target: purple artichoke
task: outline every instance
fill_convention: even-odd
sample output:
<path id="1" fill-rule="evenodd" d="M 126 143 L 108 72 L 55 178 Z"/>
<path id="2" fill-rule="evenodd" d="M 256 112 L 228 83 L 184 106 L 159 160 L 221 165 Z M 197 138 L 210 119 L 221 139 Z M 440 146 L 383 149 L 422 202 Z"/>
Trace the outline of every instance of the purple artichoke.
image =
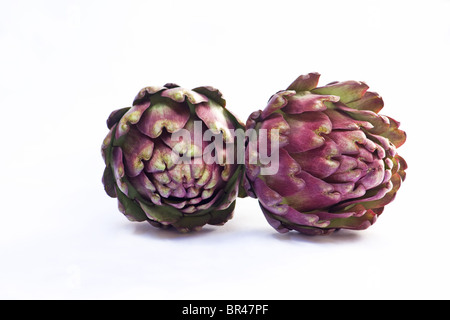
<path id="1" fill-rule="evenodd" d="M 270 225 L 282 233 L 295 230 L 308 235 L 329 234 L 341 228 L 359 230 L 365 229 L 374 223 L 386 205 L 393 201 L 397 192 L 405 178 L 406 161 L 395 150 L 406 141 L 406 135 L 404 131 L 399 130 L 399 121 L 377 114 L 383 107 L 383 99 L 376 93 L 368 91 L 368 86 L 363 82 L 354 81 L 334 82 L 322 87 L 317 87 L 320 75 L 316 72 L 298 77 L 286 90 L 279 92 L 272 96 L 264 110 L 252 113 L 246 124 L 246 131 L 254 130 L 259 137 L 262 129 L 272 132 L 277 132 L 279 136 L 278 172 L 273 175 L 265 175 L 260 172 L 268 165 L 258 161 L 251 163 L 247 155 L 245 183 L 248 195 L 258 198 L 262 210 Z M 260 151 L 261 140 L 249 142 L 247 149 L 253 146 L 254 150 L 247 150 L 247 154 Z"/>
<path id="2" fill-rule="evenodd" d="M 232 217 L 241 179 L 244 171 L 243 166 L 231 161 L 223 162 L 206 161 L 204 156 L 208 145 L 202 138 L 207 131 L 212 132 L 209 137 L 214 143 L 218 142 L 228 145 L 234 145 L 233 129 L 244 127 L 225 107 L 225 101 L 219 91 L 211 87 L 200 87 L 189 91 L 174 84 L 167 84 L 162 87 L 147 87 L 141 90 L 134 100 L 132 107 L 123 108 L 112 112 L 107 121 L 107 125 L 110 130 L 102 145 L 102 153 L 106 166 L 102 180 L 106 191 L 109 196 L 118 198 L 120 211 L 131 221 L 147 221 L 154 226 L 165 228 L 171 226 L 182 232 L 197 230 L 206 224 L 222 225 Z M 209 148 L 212 158 L 220 156 Z"/>

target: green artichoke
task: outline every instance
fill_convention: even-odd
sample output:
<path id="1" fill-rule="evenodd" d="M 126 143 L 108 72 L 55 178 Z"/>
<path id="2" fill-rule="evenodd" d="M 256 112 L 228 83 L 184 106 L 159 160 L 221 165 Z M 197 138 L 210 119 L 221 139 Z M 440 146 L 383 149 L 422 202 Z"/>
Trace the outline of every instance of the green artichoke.
<path id="1" fill-rule="evenodd" d="M 317 87 L 320 75 L 316 72 L 298 77 L 286 90 L 279 92 L 272 96 L 264 110 L 257 111 L 251 114 L 246 124 L 247 133 L 252 130 L 260 137 L 262 129 L 278 133 L 279 153 L 277 163 L 278 171 L 275 175 L 262 174 L 262 170 L 269 165 L 255 161 L 251 162 L 247 155 L 245 185 L 249 196 L 258 198 L 262 210 L 270 225 L 280 232 L 295 230 L 308 235 L 328 234 L 340 229 L 365 229 L 374 223 L 386 205 L 393 201 L 405 177 L 406 162 L 396 151 L 406 140 L 406 133 L 399 129 L 399 122 L 391 118 L 377 114 L 383 107 L 383 99 L 376 93 L 368 91 L 368 86 L 363 82 L 354 81 L 334 82 L 322 87 Z M 260 151 L 261 139 L 248 143 L 247 154 Z"/>
<path id="2" fill-rule="evenodd" d="M 224 107 L 226 103 L 219 90 L 209 87 L 201 87 L 191 90 L 184 89 L 174 84 L 167 84 L 162 87 L 147 87 L 141 90 L 135 98 L 132 106 L 113 111 L 106 122 L 110 130 L 102 145 L 102 154 L 106 166 L 102 179 L 106 193 L 110 196 L 118 198 L 119 209 L 130 221 L 147 221 L 154 226 L 164 228 L 173 227 L 182 232 L 201 229 L 205 224 L 222 225 L 232 217 L 241 179 L 244 171 L 244 165 L 231 161 L 206 161 L 205 152 L 209 152 L 214 160 L 219 156 L 218 149 L 212 152 L 203 138 L 206 132 L 212 132 L 208 138 L 215 143 L 219 142 L 227 146 L 234 146 L 234 129 L 243 128 L 243 124 Z"/>

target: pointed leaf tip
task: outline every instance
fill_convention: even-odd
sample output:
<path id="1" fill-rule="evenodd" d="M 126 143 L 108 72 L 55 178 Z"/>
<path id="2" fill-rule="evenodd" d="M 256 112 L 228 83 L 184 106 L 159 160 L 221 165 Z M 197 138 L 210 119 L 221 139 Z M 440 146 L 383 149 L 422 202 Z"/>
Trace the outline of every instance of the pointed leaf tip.
<path id="1" fill-rule="evenodd" d="M 317 87 L 318 81 L 319 83 L 320 74 L 316 72 L 311 72 L 313 73 L 309 73 L 306 75 L 302 75 L 297 78 L 287 89 L 288 90 L 294 90 L 298 92 L 301 91 L 309 91 Z"/>
<path id="2" fill-rule="evenodd" d="M 312 92 L 317 94 L 330 95 L 334 95 L 339 96 L 342 103 L 347 103 L 355 101 L 361 99 L 367 91 L 369 87 L 365 82 L 350 80 L 352 81 L 337 82 L 333 82 L 325 86 L 314 89 Z"/>

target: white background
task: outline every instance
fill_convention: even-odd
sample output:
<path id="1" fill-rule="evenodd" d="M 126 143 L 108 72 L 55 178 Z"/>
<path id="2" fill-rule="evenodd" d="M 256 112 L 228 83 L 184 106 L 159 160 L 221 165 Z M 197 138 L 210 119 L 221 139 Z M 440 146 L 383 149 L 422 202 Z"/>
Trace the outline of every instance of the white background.
<path id="1" fill-rule="evenodd" d="M 450 1 L 439 0 L 417 1 L 168 1 L 32 1 L 0 0 L 0 103 L 1 109 L 0 206 L 0 299 L 450 299 L 449 141 Z M 223 227 L 207 227 L 201 232 L 184 235 L 158 230 L 145 223 L 131 223 L 118 211 L 116 201 L 105 194 L 101 180 L 104 165 L 100 153 L 100 146 L 107 131 L 105 121 L 112 110 L 130 105 L 135 95 L 142 87 L 174 82 L 188 88 L 204 85 L 216 86 L 224 93 L 228 108 L 245 121 L 251 112 L 262 108 L 273 93 L 286 87 L 299 75 L 313 71 L 322 73 L 320 85 L 336 80 L 363 80 L 384 97 L 385 107 L 382 112 L 400 121 L 409 138 L 399 152 L 408 162 L 407 178 L 394 202 L 388 205 L 376 224 L 366 231 L 343 231 L 327 237 L 307 237 L 296 233 L 278 234 L 267 224 L 255 199 L 238 199 L 235 217 Z"/>

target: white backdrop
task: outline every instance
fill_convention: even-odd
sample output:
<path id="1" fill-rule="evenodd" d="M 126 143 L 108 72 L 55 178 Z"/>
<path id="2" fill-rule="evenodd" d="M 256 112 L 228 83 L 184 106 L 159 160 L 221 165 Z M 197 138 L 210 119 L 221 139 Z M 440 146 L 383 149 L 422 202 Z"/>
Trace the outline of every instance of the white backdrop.
<path id="1" fill-rule="evenodd" d="M 448 139 L 450 50 L 450 1 L 283 1 L 133 1 L 24 1 L 2 0 L 0 4 L 0 104 L 2 112 L 1 136 L 0 299 L 413 299 L 450 299 L 449 229 L 450 224 L 448 159 L 450 155 Z M 296 233 L 280 234 L 268 226 L 255 199 L 238 199 L 235 217 L 223 227 L 207 227 L 201 232 L 184 235 L 158 230 L 145 223 L 131 223 L 118 211 L 116 201 L 105 194 L 101 180 L 104 165 L 100 153 L 100 146 L 107 131 L 105 120 L 112 110 L 130 105 L 135 95 L 142 87 L 173 82 L 189 88 L 210 84 L 224 92 L 228 108 L 245 121 L 251 112 L 262 108 L 273 93 L 286 87 L 299 75 L 313 71 L 322 73 L 320 85 L 336 80 L 362 80 L 384 97 L 385 107 L 382 112 L 400 121 L 409 138 L 399 152 L 408 162 L 407 178 L 394 202 L 388 205 L 376 224 L 366 231 L 342 231 L 327 237 L 307 237 Z"/>

